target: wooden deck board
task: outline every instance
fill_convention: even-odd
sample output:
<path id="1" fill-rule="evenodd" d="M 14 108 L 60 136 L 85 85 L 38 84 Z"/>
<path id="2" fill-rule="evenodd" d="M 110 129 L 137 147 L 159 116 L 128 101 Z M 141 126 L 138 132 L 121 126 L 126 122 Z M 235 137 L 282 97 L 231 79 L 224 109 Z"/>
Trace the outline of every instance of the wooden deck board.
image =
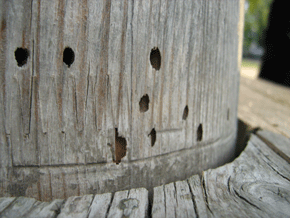
<path id="1" fill-rule="evenodd" d="M 244 122 L 248 125 L 254 128 L 259 127 L 263 129 L 271 131 L 275 133 L 281 134 L 287 137 L 290 137 L 290 89 L 264 80 L 252 80 L 242 77 L 241 76 L 240 83 L 239 105 L 238 108 L 238 118 Z"/>

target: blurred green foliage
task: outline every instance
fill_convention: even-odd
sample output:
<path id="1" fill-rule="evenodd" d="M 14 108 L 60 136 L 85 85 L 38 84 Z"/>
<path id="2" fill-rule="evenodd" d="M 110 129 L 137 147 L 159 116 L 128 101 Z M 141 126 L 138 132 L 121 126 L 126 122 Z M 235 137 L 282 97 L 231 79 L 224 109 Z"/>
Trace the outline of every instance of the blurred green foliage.
<path id="1" fill-rule="evenodd" d="M 245 11 L 244 41 L 243 48 L 245 55 L 248 52 L 250 47 L 253 42 L 260 46 L 263 46 L 263 41 L 264 33 L 266 30 L 268 21 L 268 17 L 270 9 L 271 4 L 273 0 L 246 0 Z"/>

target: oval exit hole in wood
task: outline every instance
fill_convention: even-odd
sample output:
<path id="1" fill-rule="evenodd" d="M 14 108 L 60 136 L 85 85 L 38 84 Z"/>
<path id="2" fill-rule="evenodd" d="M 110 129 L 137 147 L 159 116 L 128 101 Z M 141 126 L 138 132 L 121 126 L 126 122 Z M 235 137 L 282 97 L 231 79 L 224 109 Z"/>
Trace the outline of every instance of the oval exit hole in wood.
<path id="1" fill-rule="evenodd" d="M 151 146 L 153 147 L 156 141 L 156 132 L 154 127 L 149 134 L 148 136 L 151 136 Z"/>
<path id="2" fill-rule="evenodd" d="M 197 132 L 197 141 L 201 141 L 203 136 L 203 130 L 202 125 L 201 123 L 198 127 Z"/>
<path id="3" fill-rule="evenodd" d="M 182 119 L 185 120 L 186 120 L 188 116 L 188 112 L 189 110 L 187 104 L 186 107 L 184 109 Z"/>
<path id="4" fill-rule="evenodd" d="M 149 107 L 149 101 L 150 103 L 149 96 L 147 94 L 145 95 L 140 99 L 139 104 L 139 108 L 140 112 L 144 112 L 148 111 Z"/>
<path id="5" fill-rule="evenodd" d="M 227 120 L 229 120 L 230 113 L 230 109 L 228 107 L 227 114 Z"/>
<path id="6" fill-rule="evenodd" d="M 15 58 L 17 62 L 17 64 L 20 68 L 21 67 L 27 63 L 27 60 L 29 56 L 29 52 L 28 49 L 24 48 L 17 48 L 15 51 Z"/>
<path id="7" fill-rule="evenodd" d="M 75 55 L 73 50 L 69 47 L 67 47 L 64 49 L 63 56 L 63 62 L 69 67 L 71 66 L 75 59 Z"/>
<path id="8" fill-rule="evenodd" d="M 122 158 L 126 156 L 126 150 L 127 150 L 126 148 L 127 144 L 126 139 L 120 136 L 118 136 L 118 128 L 115 128 L 115 160 L 114 162 L 118 165 L 121 161 Z"/>
<path id="9" fill-rule="evenodd" d="M 151 50 L 150 57 L 150 62 L 152 66 L 155 70 L 159 70 L 161 66 L 161 55 L 159 49 L 156 47 L 155 47 Z"/>

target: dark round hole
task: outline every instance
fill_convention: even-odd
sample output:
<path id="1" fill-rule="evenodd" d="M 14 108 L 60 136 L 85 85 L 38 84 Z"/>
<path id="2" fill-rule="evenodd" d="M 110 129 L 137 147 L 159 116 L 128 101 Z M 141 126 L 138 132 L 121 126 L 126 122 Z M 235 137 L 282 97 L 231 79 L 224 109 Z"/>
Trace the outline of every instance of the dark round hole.
<path id="1" fill-rule="evenodd" d="M 71 66 L 74 61 L 75 57 L 74 51 L 69 47 L 67 47 L 64 49 L 63 56 L 63 62 L 69 67 Z"/>
<path id="2" fill-rule="evenodd" d="M 154 127 L 149 134 L 148 136 L 151 136 L 151 146 L 153 147 L 156 141 L 156 132 Z"/>
<path id="3" fill-rule="evenodd" d="M 115 160 L 114 162 L 118 165 L 121 161 L 122 158 L 126 156 L 126 152 L 127 150 L 126 145 L 127 147 L 127 142 L 125 138 L 120 136 L 119 137 L 118 128 L 115 128 Z"/>
<path id="4" fill-rule="evenodd" d="M 159 49 L 156 47 L 155 47 L 151 50 L 150 57 L 150 62 L 152 66 L 155 70 L 159 70 L 161 66 L 161 55 Z"/>
<path id="5" fill-rule="evenodd" d="M 24 48 L 17 48 L 15 51 L 15 58 L 17 62 L 17 64 L 20 68 L 21 67 L 27 63 L 27 60 L 29 56 L 29 52 L 28 49 Z"/>
<path id="6" fill-rule="evenodd" d="M 187 119 L 188 115 L 188 109 L 189 111 L 187 104 L 186 107 L 184 109 L 182 119 L 185 120 Z"/>
<path id="7" fill-rule="evenodd" d="M 149 101 L 150 103 L 149 98 L 149 97 L 147 94 L 145 95 L 140 99 L 139 104 L 139 108 L 140 112 L 145 112 L 149 110 Z"/>
<path id="8" fill-rule="evenodd" d="M 198 127 L 197 132 L 197 141 L 201 141 L 203 136 L 203 130 L 202 125 L 201 123 Z"/>

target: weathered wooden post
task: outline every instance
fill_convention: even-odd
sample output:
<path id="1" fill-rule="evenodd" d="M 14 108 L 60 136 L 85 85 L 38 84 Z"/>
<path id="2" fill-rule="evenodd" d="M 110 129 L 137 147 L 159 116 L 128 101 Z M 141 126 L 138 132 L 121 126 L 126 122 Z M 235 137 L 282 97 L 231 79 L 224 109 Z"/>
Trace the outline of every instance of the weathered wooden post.
<path id="1" fill-rule="evenodd" d="M 220 1 L 212 0 L 155 1 L 105 0 L 66 1 L 60 0 L 42 1 L 32 0 L 0 0 L 1 31 L 0 38 L 0 90 L 0 196 L 27 196 L 42 200 L 47 200 L 91 193 L 112 192 L 137 187 L 151 188 L 166 183 L 186 178 L 205 169 L 223 164 L 233 158 L 237 126 L 237 110 L 239 77 L 238 62 L 238 39 L 239 1 L 227 0 Z"/>

